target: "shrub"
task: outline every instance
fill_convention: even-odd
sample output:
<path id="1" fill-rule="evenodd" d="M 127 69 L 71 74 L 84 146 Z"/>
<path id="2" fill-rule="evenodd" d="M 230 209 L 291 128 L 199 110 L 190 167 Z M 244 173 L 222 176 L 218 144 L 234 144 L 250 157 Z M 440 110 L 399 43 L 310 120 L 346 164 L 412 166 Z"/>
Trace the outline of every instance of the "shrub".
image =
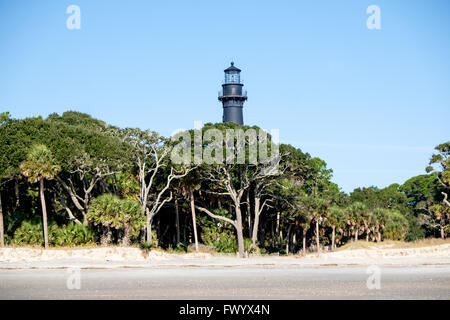
<path id="1" fill-rule="evenodd" d="M 70 246 L 96 244 L 97 236 L 90 228 L 70 222 L 69 224 L 61 226 L 54 223 L 48 224 L 49 240 L 50 245 L 57 246 Z M 16 245 L 42 245 L 44 241 L 43 236 L 42 222 L 38 219 L 34 219 L 29 221 L 23 221 L 20 227 L 16 229 L 10 243 Z"/>
<path id="2" fill-rule="evenodd" d="M 15 231 L 21 226 L 23 222 L 27 220 L 27 221 L 34 220 L 36 224 L 40 222 L 40 220 L 35 217 L 33 219 L 33 213 L 21 211 L 22 210 L 17 210 L 13 212 L 12 212 L 5 217 L 5 225 L 4 223 L 5 231 L 5 236 L 8 236 L 11 240 L 14 236 Z"/>
<path id="3" fill-rule="evenodd" d="M 206 245 L 214 247 L 216 252 L 225 253 L 234 253 L 238 252 L 238 245 L 234 227 L 226 222 L 215 220 L 213 220 L 206 216 L 199 216 L 197 219 L 198 225 L 201 230 L 201 238 Z M 214 210 L 215 214 L 227 217 L 232 219 L 232 215 L 227 210 Z M 251 239 L 244 238 L 244 250 L 248 253 L 252 242 Z"/>
<path id="4" fill-rule="evenodd" d="M 143 250 L 145 251 L 149 251 L 153 248 L 155 248 L 158 246 L 158 242 L 157 237 L 156 230 L 153 229 L 151 230 L 152 234 L 152 243 L 146 241 L 142 243 L 142 242 L 139 243 L 139 247 Z"/>
<path id="5" fill-rule="evenodd" d="M 138 234 L 145 224 L 145 218 L 141 214 L 141 207 L 137 201 L 130 199 L 123 199 L 111 194 L 104 194 L 94 199 L 89 208 L 87 216 L 88 220 L 94 224 L 108 230 L 109 233 L 110 228 L 123 231 L 122 243 L 127 246 L 134 235 Z"/>
<path id="6" fill-rule="evenodd" d="M 11 240 L 11 244 L 18 245 L 28 244 L 29 245 L 43 245 L 44 241 L 43 237 L 43 233 L 42 222 L 35 220 L 31 220 L 29 221 L 25 220 L 14 232 L 13 236 Z"/>
<path id="7" fill-rule="evenodd" d="M 237 242 L 235 238 L 233 237 L 222 237 L 217 240 L 211 242 L 217 252 L 226 253 L 236 253 L 238 249 Z"/>
<path id="8" fill-rule="evenodd" d="M 51 226 L 49 234 L 50 239 L 49 240 L 51 245 L 62 246 L 67 246 L 86 245 L 95 244 L 97 239 L 97 235 L 93 230 L 88 227 L 84 226 L 71 222 L 67 223 L 69 224 L 59 227 L 53 225 Z"/>
<path id="9" fill-rule="evenodd" d="M 238 248 L 237 239 L 234 237 L 228 237 L 226 238 L 221 238 L 213 242 L 212 244 L 217 252 L 226 253 L 236 253 L 238 252 Z M 244 251 L 249 252 L 252 243 L 251 239 L 245 238 L 244 239 Z"/>
<path id="10" fill-rule="evenodd" d="M 139 244 L 141 245 L 139 245 L 142 250 L 146 251 L 150 251 L 153 246 L 153 244 L 149 242 L 145 241 L 147 242 L 141 243 Z"/>
<path id="11" fill-rule="evenodd" d="M 408 231 L 405 237 L 405 240 L 408 241 L 416 241 L 425 238 L 426 232 L 423 228 L 413 221 L 411 221 L 409 225 Z"/>
<path id="12" fill-rule="evenodd" d="M 182 252 L 187 253 L 188 251 L 189 245 L 185 243 L 183 243 L 181 242 L 177 244 L 174 250 L 176 251 L 174 252 Z"/>

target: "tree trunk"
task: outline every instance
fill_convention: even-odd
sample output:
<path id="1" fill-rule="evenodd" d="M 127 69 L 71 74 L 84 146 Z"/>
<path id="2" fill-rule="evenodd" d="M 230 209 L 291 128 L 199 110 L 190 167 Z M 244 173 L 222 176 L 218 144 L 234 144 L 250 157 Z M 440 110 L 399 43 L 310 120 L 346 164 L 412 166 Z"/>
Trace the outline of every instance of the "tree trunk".
<path id="1" fill-rule="evenodd" d="M 263 246 L 265 242 L 265 238 L 264 236 L 266 233 L 266 226 L 263 226 L 261 229 L 257 229 L 257 237 L 259 244 Z"/>
<path id="2" fill-rule="evenodd" d="M 88 226 L 88 222 L 87 215 L 88 209 L 86 208 L 83 212 L 82 210 L 83 220 L 83 226 Z"/>
<path id="3" fill-rule="evenodd" d="M 156 221 L 156 235 L 157 237 L 156 242 L 158 247 L 160 246 L 160 242 L 162 238 L 161 235 L 161 221 L 162 220 L 158 219 Z M 151 229 L 151 226 L 150 227 Z"/>
<path id="4" fill-rule="evenodd" d="M 306 254 L 306 233 L 307 233 L 305 228 L 303 228 L 302 236 L 303 240 L 302 238 L 303 246 L 303 254 Z"/>
<path id="5" fill-rule="evenodd" d="M 183 242 L 185 243 L 187 242 L 186 227 L 186 218 L 188 217 L 183 217 L 183 226 L 182 230 L 183 236 Z"/>
<path id="6" fill-rule="evenodd" d="M 242 216 L 240 207 L 238 201 L 237 201 L 235 205 L 236 206 L 235 210 L 236 214 L 236 224 L 238 243 L 239 257 L 244 259 L 244 252 L 245 250 L 244 245 L 242 220 Z"/>
<path id="7" fill-rule="evenodd" d="M 276 223 L 276 230 L 275 230 L 278 242 L 279 245 L 280 243 L 280 212 L 277 212 Z"/>
<path id="8" fill-rule="evenodd" d="M 440 230 L 441 238 L 444 239 L 445 237 L 444 227 L 441 223 Z"/>
<path id="9" fill-rule="evenodd" d="M 150 213 L 147 207 L 146 210 L 146 241 L 148 244 L 152 244 L 152 234 L 151 230 L 152 218 L 150 217 Z"/>
<path id="10" fill-rule="evenodd" d="M 297 245 L 297 233 L 298 232 L 294 231 L 292 243 L 293 245 L 293 251 L 294 255 L 296 253 Z"/>
<path id="11" fill-rule="evenodd" d="M 122 245 L 127 246 L 129 246 L 130 242 L 131 231 L 131 227 L 129 223 L 126 223 L 124 229 L 124 234 L 122 240 Z"/>
<path id="12" fill-rule="evenodd" d="M 356 229 L 355 236 L 355 241 L 358 241 L 358 229 Z"/>
<path id="13" fill-rule="evenodd" d="M 249 231 L 249 237 L 252 236 L 252 227 L 251 214 L 250 197 L 249 192 L 247 192 L 246 201 L 247 199 L 247 218 Z"/>
<path id="14" fill-rule="evenodd" d="M 319 230 L 319 222 L 317 218 L 316 220 L 316 238 L 317 252 L 320 252 L 320 245 Z"/>
<path id="15" fill-rule="evenodd" d="M 47 249 L 48 247 L 48 239 L 47 220 L 47 213 L 45 200 L 44 191 L 44 180 L 42 177 L 40 180 L 40 197 L 42 210 L 43 220 L 44 243 L 44 248 Z"/>
<path id="16" fill-rule="evenodd" d="M 0 193 L 0 247 L 3 247 L 4 245 L 4 228 L 3 215 L 3 211 L 1 195 L 1 190 Z"/>
<path id="17" fill-rule="evenodd" d="M 255 203 L 254 208 L 254 216 L 255 214 L 254 220 L 252 234 L 252 248 L 256 248 L 256 244 L 258 232 L 259 225 L 260 205 L 260 199 L 259 197 L 255 197 L 254 200 Z"/>
<path id="18" fill-rule="evenodd" d="M 377 242 L 381 242 L 381 233 L 379 230 L 377 233 Z"/>
<path id="19" fill-rule="evenodd" d="M 100 240 L 100 242 L 102 246 L 106 246 L 110 244 L 111 242 L 112 236 L 110 227 L 108 225 L 107 227 L 103 226 L 102 228 L 102 232 Z"/>
<path id="20" fill-rule="evenodd" d="M 291 230 L 292 225 L 289 225 L 289 226 L 286 237 L 286 254 L 289 255 L 289 246 L 290 242 Z"/>
<path id="21" fill-rule="evenodd" d="M 15 193 L 16 202 L 15 205 L 15 209 L 17 209 L 19 207 L 20 203 L 20 199 L 19 184 L 17 176 L 16 175 L 14 187 Z"/>
<path id="22" fill-rule="evenodd" d="M 179 212 L 178 200 L 175 196 L 175 205 L 176 223 L 176 240 L 177 244 L 180 243 L 180 229 Z"/>
<path id="23" fill-rule="evenodd" d="M 366 240 L 368 243 L 369 239 L 369 232 L 367 232 L 366 236 Z"/>
<path id="24" fill-rule="evenodd" d="M 332 250 L 335 250 L 336 248 L 336 241 L 335 232 L 336 226 L 333 225 L 332 228 Z"/>
<path id="25" fill-rule="evenodd" d="M 143 232 L 142 231 L 141 241 L 142 243 L 147 242 L 147 234 L 148 228 L 147 230 L 148 225 L 147 221 L 148 217 L 148 211 L 146 198 L 141 200 L 141 215 L 146 217 L 146 223 L 142 230 Z"/>
<path id="26" fill-rule="evenodd" d="M 194 195 L 193 190 L 190 190 L 190 203 L 192 215 L 193 224 L 194 238 L 195 246 L 195 250 L 198 251 L 199 249 L 198 244 L 198 240 L 196 222 L 196 216 L 194 199 Z"/>

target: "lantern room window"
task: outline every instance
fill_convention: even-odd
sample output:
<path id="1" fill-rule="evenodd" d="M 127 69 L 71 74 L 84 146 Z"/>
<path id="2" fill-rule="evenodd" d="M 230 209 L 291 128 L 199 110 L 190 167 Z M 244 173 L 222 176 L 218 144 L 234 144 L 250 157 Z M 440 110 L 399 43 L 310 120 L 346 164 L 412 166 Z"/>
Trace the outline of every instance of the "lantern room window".
<path id="1" fill-rule="evenodd" d="M 225 72 L 225 84 L 239 84 L 240 82 L 240 74 L 237 72 L 235 71 Z"/>

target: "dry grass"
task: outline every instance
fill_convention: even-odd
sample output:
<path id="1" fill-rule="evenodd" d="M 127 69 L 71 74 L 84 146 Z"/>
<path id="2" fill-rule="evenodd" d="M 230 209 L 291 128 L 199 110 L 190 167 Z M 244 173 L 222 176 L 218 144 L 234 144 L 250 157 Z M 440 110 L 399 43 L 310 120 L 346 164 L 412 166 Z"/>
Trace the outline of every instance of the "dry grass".
<path id="1" fill-rule="evenodd" d="M 393 249 L 412 248 L 416 248 L 432 246 L 440 245 L 445 244 L 450 244 L 450 239 L 442 239 L 430 238 L 411 242 L 397 241 L 389 240 L 383 241 L 379 243 L 373 242 L 368 242 L 364 240 L 360 240 L 355 242 L 350 242 L 337 249 L 339 251 L 344 250 L 367 249 Z"/>
<path id="2" fill-rule="evenodd" d="M 446 239 L 429 238 L 412 242 L 397 241 L 387 240 L 380 243 L 362 240 L 350 242 L 336 249 L 336 251 L 363 249 L 392 249 L 413 248 L 417 248 L 440 245 L 446 244 L 450 244 L 450 238 Z M 95 245 L 77 246 L 51 246 L 48 250 L 80 250 L 106 248 L 126 248 L 119 244 L 104 246 L 93 244 Z M 218 253 L 208 248 L 199 247 L 201 248 L 198 252 L 194 250 L 190 249 L 187 253 L 193 253 L 209 254 L 213 256 L 236 256 L 236 254 L 228 254 Z M 3 248 L 19 248 L 40 249 L 44 249 L 43 246 L 33 245 L 7 245 Z M 179 255 L 184 255 L 186 253 L 173 250 L 167 250 L 157 247 L 150 250 L 163 253 L 167 253 Z M 127 247 L 130 248 L 140 248 L 139 244 L 133 244 Z"/>
<path id="3" fill-rule="evenodd" d="M 81 250 L 88 249 L 109 248 L 123 248 L 125 247 L 119 244 L 113 244 L 105 246 L 97 244 L 93 244 L 91 245 L 69 246 L 51 246 L 46 250 Z M 4 248 L 18 248 L 39 249 L 44 249 L 44 247 L 39 245 L 5 245 Z M 133 244 L 126 247 L 129 248 L 140 248 L 138 244 Z"/>

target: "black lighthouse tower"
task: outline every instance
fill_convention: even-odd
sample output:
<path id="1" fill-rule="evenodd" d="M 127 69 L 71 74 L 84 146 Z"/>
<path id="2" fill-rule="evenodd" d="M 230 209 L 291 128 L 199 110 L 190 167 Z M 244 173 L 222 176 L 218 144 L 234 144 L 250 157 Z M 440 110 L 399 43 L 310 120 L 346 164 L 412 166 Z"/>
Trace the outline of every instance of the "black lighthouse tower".
<path id="1" fill-rule="evenodd" d="M 240 80 L 240 74 L 241 70 L 234 66 L 234 62 L 231 62 L 231 66 L 224 70 L 225 74 L 225 79 L 222 85 L 223 88 L 219 95 L 218 99 L 222 102 L 223 106 L 223 122 L 234 122 L 243 125 L 243 105 L 247 98 L 247 93 L 243 89 L 243 85 Z"/>

